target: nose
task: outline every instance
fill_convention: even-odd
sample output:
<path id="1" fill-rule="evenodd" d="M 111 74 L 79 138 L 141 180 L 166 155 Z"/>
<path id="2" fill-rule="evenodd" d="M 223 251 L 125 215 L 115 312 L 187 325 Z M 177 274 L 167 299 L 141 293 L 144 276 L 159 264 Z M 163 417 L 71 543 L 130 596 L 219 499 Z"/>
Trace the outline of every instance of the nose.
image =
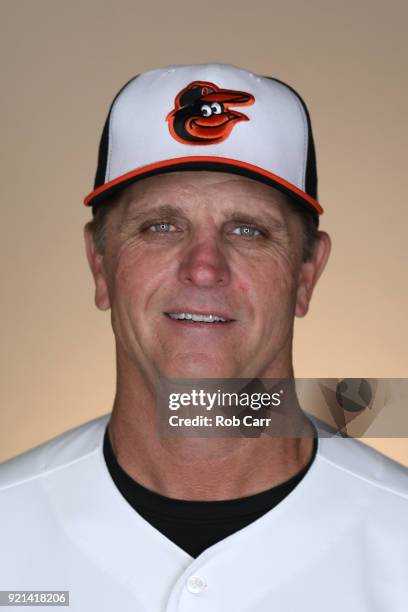
<path id="1" fill-rule="evenodd" d="M 215 227 L 208 226 L 196 231 L 191 240 L 183 252 L 181 262 L 179 268 L 179 279 L 183 284 L 195 285 L 199 287 L 218 287 L 226 285 L 230 282 L 230 268 L 224 251 Z"/>

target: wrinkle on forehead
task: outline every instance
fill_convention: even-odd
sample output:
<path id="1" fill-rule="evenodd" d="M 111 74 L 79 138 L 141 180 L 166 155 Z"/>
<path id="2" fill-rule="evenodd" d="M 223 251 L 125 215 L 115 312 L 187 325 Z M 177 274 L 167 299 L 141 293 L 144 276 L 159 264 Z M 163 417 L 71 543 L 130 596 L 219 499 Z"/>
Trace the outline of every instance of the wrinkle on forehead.
<path id="1" fill-rule="evenodd" d="M 187 206 L 223 204 L 244 206 L 248 210 L 252 202 L 260 213 L 259 205 L 269 212 L 275 212 L 280 216 L 286 217 L 287 204 L 285 195 L 273 188 L 251 179 L 226 173 L 210 172 L 184 171 L 149 177 L 129 187 L 125 195 L 125 207 L 127 211 L 148 209 L 150 205 L 155 205 L 163 203 L 182 203 Z"/>

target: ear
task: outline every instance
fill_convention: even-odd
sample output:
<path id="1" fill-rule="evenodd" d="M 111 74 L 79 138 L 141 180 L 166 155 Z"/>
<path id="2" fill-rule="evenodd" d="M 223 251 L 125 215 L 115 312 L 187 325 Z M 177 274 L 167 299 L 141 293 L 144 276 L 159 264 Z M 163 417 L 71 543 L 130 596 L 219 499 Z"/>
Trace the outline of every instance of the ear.
<path id="1" fill-rule="evenodd" d="M 104 267 L 104 256 L 101 254 L 96 252 L 93 235 L 88 223 L 84 226 L 84 237 L 88 262 L 95 282 L 95 305 L 101 310 L 107 310 L 110 308 L 110 304 L 106 274 Z"/>
<path id="2" fill-rule="evenodd" d="M 302 317 L 307 314 L 310 302 L 314 288 L 318 280 L 326 265 L 331 249 L 331 241 L 329 235 L 325 232 L 320 230 L 311 259 L 305 262 L 302 262 L 299 276 L 296 303 L 295 316 Z"/>

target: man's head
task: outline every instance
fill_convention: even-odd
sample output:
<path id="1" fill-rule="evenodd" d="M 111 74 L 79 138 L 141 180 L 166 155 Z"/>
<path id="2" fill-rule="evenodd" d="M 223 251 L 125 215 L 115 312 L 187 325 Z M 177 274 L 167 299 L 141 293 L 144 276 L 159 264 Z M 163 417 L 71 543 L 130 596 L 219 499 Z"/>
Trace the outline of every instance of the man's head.
<path id="1" fill-rule="evenodd" d="M 152 380 L 158 374 L 177 377 L 218 377 L 285 376 L 291 373 L 293 324 L 294 317 L 306 314 L 314 287 L 326 263 L 330 248 L 330 241 L 326 233 L 317 231 L 304 236 L 307 223 L 297 208 L 277 189 L 248 178 L 221 172 L 182 171 L 145 178 L 125 188 L 107 212 L 102 233 L 95 233 L 95 220 L 86 226 L 87 255 L 96 283 L 95 301 L 99 309 L 112 309 L 112 324 L 121 361 L 139 369 Z M 170 318 L 184 314 L 220 315 L 226 322 L 196 322 Z M 309 252 L 305 258 L 307 240 Z"/>
<path id="2" fill-rule="evenodd" d="M 306 314 L 314 286 L 326 263 L 330 248 L 329 236 L 317 229 L 322 208 L 317 200 L 317 179 L 315 153 L 310 118 L 302 98 L 289 86 L 274 78 L 264 77 L 227 64 L 171 66 L 146 72 L 130 80 L 120 91 L 111 105 L 101 138 L 94 189 L 83 201 L 95 211 L 95 218 L 86 228 L 87 255 L 96 283 L 96 303 L 100 309 L 111 309 L 118 354 L 119 371 L 140 372 L 152 381 L 159 373 L 170 376 L 239 377 L 292 375 L 291 347 L 294 317 Z M 210 315 L 217 315 L 226 321 L 213 321 Z"/>

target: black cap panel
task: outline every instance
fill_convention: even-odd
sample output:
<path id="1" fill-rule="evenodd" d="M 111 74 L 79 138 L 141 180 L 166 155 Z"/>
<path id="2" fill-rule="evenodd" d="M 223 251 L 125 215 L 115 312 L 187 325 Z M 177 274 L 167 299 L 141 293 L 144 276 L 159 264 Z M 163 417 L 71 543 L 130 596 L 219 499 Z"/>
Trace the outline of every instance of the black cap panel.
<path id="1" fill-rule="evenodd" d="M 99 146 L 97 168 L 94 183 L 94 189 L 102 186 L 105 182 L 109 145 L 109 134 L 111 114 L 114 105 L 117 99 L 125 88 L 140 75 L 138 74 L 130 79 L 123 85 L 114 98 L 110 106 L 107 118 L 106 118 Z"/>
<path id="2" fill-rule="evenodd" d="M 315 199 L 318 199 L 317 192 L 318 194 L 318 182 L 317 173 L 316 156 L 313 135 L 310 116 L 306 104 L 298 92 L 285 82 L 273 77 L 266 76 L 264 77 L 277 82 L 288 88 L 298 99 L 301 104 L 306 116 L 308 131 L 308 140 L 305 179 L 305 192 Z"/>

